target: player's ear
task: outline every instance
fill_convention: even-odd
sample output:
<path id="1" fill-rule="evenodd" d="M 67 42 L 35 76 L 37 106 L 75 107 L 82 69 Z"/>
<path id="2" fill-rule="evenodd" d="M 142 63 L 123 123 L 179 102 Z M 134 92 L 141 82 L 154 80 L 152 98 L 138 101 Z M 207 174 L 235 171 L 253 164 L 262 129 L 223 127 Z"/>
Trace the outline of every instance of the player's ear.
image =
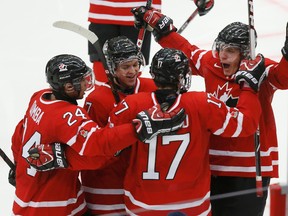
<path id="1" fill-rule="evenodd" d="M 68 95 L 74 92 L 75 91 L 74 87 L 72 83 L 67 83 L 65 84 L 64 85 L 64 90 L 67 95 Z"/>

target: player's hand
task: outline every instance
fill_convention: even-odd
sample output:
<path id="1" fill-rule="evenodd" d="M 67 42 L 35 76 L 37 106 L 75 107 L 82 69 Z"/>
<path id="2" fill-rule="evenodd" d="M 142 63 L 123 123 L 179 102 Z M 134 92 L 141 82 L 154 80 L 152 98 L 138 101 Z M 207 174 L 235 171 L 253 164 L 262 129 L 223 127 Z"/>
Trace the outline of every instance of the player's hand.
<path id="1" fill-rule="evenodd" d="M 159 104 L 147 110 L 138 113 L 137 117 L 133 121 L 138 137 L 144 143 L 147 139 L 151 139 L 159 134 L 163 134 L 175 131 L 181 128 L 184 122 L 185 118 L 185 110 L 182 108 L 178 108 L 170 112 L 166 112 L 164 106 L 166 106 L 166 104 L 165 104 L 160 107 L 160 105 Z"/>
<path id="2" fill-rule="evenodd" d="M 265 78 L 266 77 L 265 68 L 265 60 L 262 54 L 258 54 L 254 60 L 249 60 L 245 59 L 241 61 L 240 67 L 238 72 L 236 72 L 235 79 L 237 83 L 242 85 L 244 83 L 243 82 L 247 84 L 256 92 L 258 91 L 260 86 L 262 82 Z"/>
<path id="3" fill-rule="evenodd" d="M 66 160 L 64 149 L 64 144 L 62 144 L 55 142 L 57 143 L 45 144 L 40 144 L 35 147 L 32 148 L 28 151 L 29 155 L 26 159 L 29 164 L 37 170 L 40 171 L 46 171 L 61 168 L 67 168 L 68 164 Z"/>
<path id="4" fill-rule="evenodd" d="M 8 174 L 8 181 L 12 186 L 16 187 L 16 173 L 15 169 L 10 169 L 9 173 Z"/>
<path id="5" fill-rule="evenodd" d="M 141 7 L 136 7 L 131 10 L 134 16 L 135 21 L 134 22 L 134 26 L 139 29 L 144 28 L 152 32 L 156 41 L 158 41 L 161 37 L 166 35 L 170 33 L 170 32 L 177 31 L 176 27 L 173 24 L 173 20 L 165 15 L 161 13 L 156 9 L 152 8 L 148 8 L 144 6 L 139 6 Z"/>
<path id="6" fill-rule="evenodd" d="M 214 4 L 214 0 L 194 0 L 194 2 L 198 9 L 198 13 L 201 17 L 202 16 L 206 14 L 213 8 Z"/>
<path id="7" fill-rule="evenodd" d="M 282 53 L 285 59 L 288 61 L 288 23 L 287 21 L 286 28 L 286 37 L 285 41 L 284 46 L 281 51 L 282 51 Z"/>

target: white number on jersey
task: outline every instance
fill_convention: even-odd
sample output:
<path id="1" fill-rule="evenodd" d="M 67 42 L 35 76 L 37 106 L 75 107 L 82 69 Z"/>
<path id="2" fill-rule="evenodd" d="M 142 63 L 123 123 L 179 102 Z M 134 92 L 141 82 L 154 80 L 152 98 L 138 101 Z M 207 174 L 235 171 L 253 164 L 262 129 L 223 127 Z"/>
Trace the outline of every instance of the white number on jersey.
<path id="1" fill-rule="evenodd" d="M 166 177 L 167 180 L 172 179 L 173 179 L 176 173 L 181 160 L 186 151 L 188 146 L 190 142 L 190 137 L 189 133 L 185 133 L 187 134 L 175 135 L 166 135 L 161 137 L 162 139 L 162 145 L 168 145 L 172 143 L 170 142 L 177 141 L 181 141 L 181 143 L 173 159 L 171 164 L 169 165 L 169 169 L 168 173 Z M 144 178 L 142 179 L 152 179 L 156 180 L 159 179 L 159 173 L 155 169 L 157 161 L 156 149 L 157 145 L 157 137 L 155 137 L 150 140 L 145 141 L 149 144 L 148 160 L 148 164 L 147 171 L 143 173 L 142 177 Z"/>

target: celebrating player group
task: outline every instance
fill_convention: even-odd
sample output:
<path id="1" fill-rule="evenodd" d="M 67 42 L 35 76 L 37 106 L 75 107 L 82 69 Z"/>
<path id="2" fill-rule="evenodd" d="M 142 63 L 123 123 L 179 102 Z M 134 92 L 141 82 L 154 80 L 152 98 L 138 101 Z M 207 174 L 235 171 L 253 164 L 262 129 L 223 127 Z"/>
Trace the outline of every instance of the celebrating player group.
<path id="1" fill-rule="evenodd" d="M 131 7 L 131 13 L 134 17 L 134 25 L 137 30 L 153 32 L 154 40 L 163 47 L 153 56 L 149 71 L 151 78 L 141 77 L 141 69 L 146 63 L 139 47 L 129 38 L 123 35 L 109 38 L 97 50 L 109 78 L 106 83 L 95 85 L 95 74 L 80 57 L 69 54 L 61 54 L 53 57 L 47 62 L 45 73 L 49 88 L 40 90 L 34 93 L 31 98 L 25 114 L 16 127 L 12 139 L 12 150 L 16 169 L 9 172 L 9 182 L 16 187 L 13 208 L 13 215 L 57 215 L 61 216 L 122 215 L 192 216 L 196 215 L 231 216 L 246 215 L 250 216 L 263 215 L 265 207 L 270 179 L 278 177 L 278 155 L 275 122 L 271 104 L 274 93 L 279 89 L 288 89 L 288 23 L 286 27 L 286 39 L 281 51 L 283 56 L 279 62 L 266 58 L 260 52 L 254 57 L 257 35 L 253 25 L 235 21 L 225 26 L 216 37 L 211 50 L 205 50 L 190 42 L 181 35 L 173 24 L 173 20 L 148 4 Z M 214 7 L 214 0 L 194 0 L 199 16 L 205 15 Z M 205 82 L 205 92 L 190 91 L 192 75 L 202 76 Z M 81 99 L 85 100 L 83 108 L 76 102 Z M 261 192 L 256 187 L 256 175 Z M 100 46 L 96 36 L 94 45 Z M 230 193 L 234 196 L 224 196 Z"/>

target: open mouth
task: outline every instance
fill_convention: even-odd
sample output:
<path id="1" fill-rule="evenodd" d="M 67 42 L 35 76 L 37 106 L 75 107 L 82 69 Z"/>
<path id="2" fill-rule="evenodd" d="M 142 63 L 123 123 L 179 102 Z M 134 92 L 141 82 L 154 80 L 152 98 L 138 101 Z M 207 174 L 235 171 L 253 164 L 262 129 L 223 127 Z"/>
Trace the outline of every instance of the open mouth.
<path id="1" fill-rule="evenodd" d="M 222 67 L 226 69 L 230 67 L 230 64 L 222 63 Z"/>
<path id="2" fill-rule="evenodd" d="M 125 77 L 128 79 L 134 79 L 136 75 L 129 75 Z"/>

